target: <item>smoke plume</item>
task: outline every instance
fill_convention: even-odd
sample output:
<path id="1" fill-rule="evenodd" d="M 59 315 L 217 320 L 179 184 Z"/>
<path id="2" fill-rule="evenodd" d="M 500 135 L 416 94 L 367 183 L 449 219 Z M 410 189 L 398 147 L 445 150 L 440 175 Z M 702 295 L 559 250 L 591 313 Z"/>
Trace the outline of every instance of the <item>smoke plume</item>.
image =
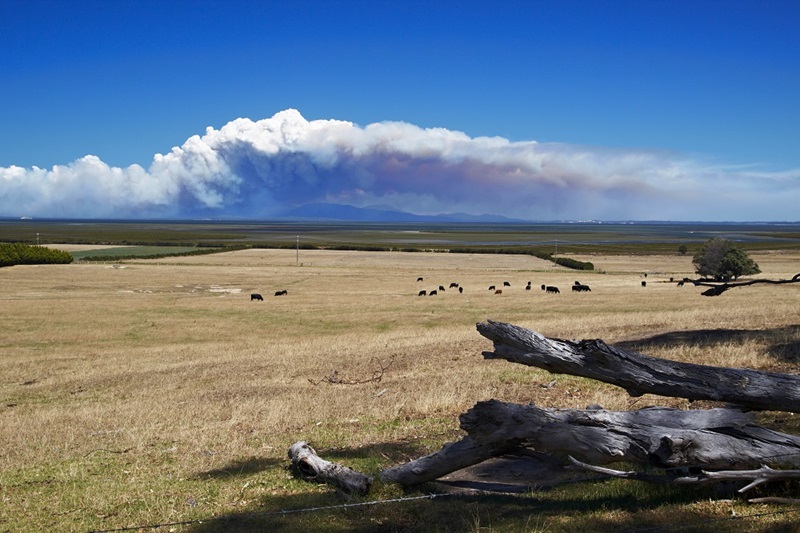
<path id="1" fill-rule="evenodd" d="M 600 148 L 553 143 L 514 142 L 498 137 L 474 137 L 442 128 L 425 129 L 403 122 L 384 122 L 362 126 L 339 120 L 308 120 L 291 108 L 264 120 L 236 119 L 218 130 L 210 127 L 165 154 L 156 154 L 147 169 L 139 165 L 111 167 L 92 154 L 49 170 L 40 168 L 0 167 L 0 216 L 111 218 L 278 217 L 289 209 L 311 203 L 334 203 L 365 207 L 378 206 L 422 214 L 456 213 L 497 214 L 529 220 L 575 219 L 706 220 L 796 220 L 796 199 L 800 197 L 800 170 L 778 173 L 761 173 L 743 169 L 708 165 L 686 157 L 653 151 Z"/>

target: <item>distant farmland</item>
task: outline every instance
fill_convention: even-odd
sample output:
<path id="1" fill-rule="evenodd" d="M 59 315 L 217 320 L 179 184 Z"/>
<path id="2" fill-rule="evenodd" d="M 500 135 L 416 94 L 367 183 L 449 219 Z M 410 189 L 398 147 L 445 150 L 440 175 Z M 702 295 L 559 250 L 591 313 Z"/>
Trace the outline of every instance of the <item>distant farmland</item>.
<path id="1" fill-rule="evenodd" d="M 0 220 L 0 242 L 51 243 L 172 247 L 191 249 L 195 247 L 216 248 L 238 248 L 242 247 L 399 250 L 404 251 L 443 251 L 465 249 L 499 252 L 535 252 L 541 254 L 653 254 L 693 253 L 711 237 L 723 237 L 734 241 L 747 250 L 800 250 L 800 223 L 763 224 L 725 223 L 535 223 L 526 224 L 309 222 L 244 221 L 134 221 Z M 134 255 L 145 255 L 149 252 L 138 252 Z"/>

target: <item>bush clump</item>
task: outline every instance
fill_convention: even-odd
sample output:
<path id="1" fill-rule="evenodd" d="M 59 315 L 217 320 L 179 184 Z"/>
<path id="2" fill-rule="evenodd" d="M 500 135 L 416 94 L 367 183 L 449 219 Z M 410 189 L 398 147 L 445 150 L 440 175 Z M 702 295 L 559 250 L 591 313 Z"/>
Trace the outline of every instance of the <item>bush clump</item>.
<path id="1" fill-rule="evenodd" d="M 0 267 L 27 264 L 67 264 L 73 262 L 73 257 L 67 252 L 36 245 L 31 245 L 20 243 L 0 243 Z"/>

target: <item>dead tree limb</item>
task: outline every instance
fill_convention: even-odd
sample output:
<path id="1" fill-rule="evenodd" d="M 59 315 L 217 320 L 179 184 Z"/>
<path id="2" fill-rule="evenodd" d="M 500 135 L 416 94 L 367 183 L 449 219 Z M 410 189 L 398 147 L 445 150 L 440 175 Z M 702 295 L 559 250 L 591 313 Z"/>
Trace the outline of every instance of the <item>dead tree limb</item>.
<path id="1" fill-rule="evenodd" d="M 779 481 L 800 480 L 800 470 L 777 470 L 764 466 L 754 470 L 741 470 L 711 471 L 699 470 L 695 472 L 685 471 L 663 474 L 651 474 L 646 472 L 632 471 L 623 471 L 587 464 L 569 456 L 571 464 L 588 471 L 612 477 L 627 479 L 659 484 L 688 484 L 699 485 L 724 481 L 749 481 L 751 482 L 737 491 L 743 493 L 759 485 L 772 481 Z"/>
<path id="2" fill-rule="evenodd" d="M 304 441 L 298 441 L 289 448 L 288 454 L 294 468 L 303 480 L 333 485 L 347 493 L 367 494 L 374 478 L 344 466 L 326 461 L 318 456 L 313 448 Z"/>
<path id="3" fill-rule="evenodd" d="M 757 279 L 739 282 L 716 282 L 705 279 L 692 280 L 684 277 L 684 282 L 690 282 L 697 286 L 711 287 L 700 294 L 707 296 L 718 296 L 731 288 L 747 286 L 758 284 L 787 284 L 800 282 L 800 272 L 788 280 Z"/>
<path id="4" fill-rule="evenodd" d="M 750 409 L 800 412 L 800 376 L 743 369 L 725 368 L 670 361 L 616 348 L 598 339 L 576 341 L 548 338 L 536 332 L 506 323 L 489 321 L 477 324 L 477 330 L 494 344 L 494 352 L 483 351 L 484 359 L 502 359 L 547 370 L 553 373 L 564 373 L 594 379 L 622 387 L 633 397 L 648 393 L 697 400 L 709 400 L 734 403 Z"/>
<path id="5" fill-rule="evenodd" d="M 492 457 L 499 456 L 512 451 L 516 447 L 515 443 L 498 441 L 484 444 L 477 443 L 468 436 L 457 442 L 445 444 L 441 450 L 410 462 L 383 470 L 380 475 L 382 481 L 397 483 L 404 486 L 413 486 L 437 479 L 450 473 L 482 462 Z"/>
<path id="6" fill-rule="evenodd" d="M 394 361 L 394 355 L 387 364 L 377 361 L 379 368 L 375 370 L 370 378 L 354 379 L 349 379 L 341 378 L 337 370 L 333 369 L 328 376 L 315 381 L 314 379 L 308 378 L 309 382 L 314 385 L 317 385 L 323 382 L 331 384 L 358 385 L 369 383 L 377 383 L 381 381 L 386 370 L 390 368 Z"/>
<path id="7" fill-rule="evenodd" d="M 591 463 L 606 464 L 618 462 L 628 462 L 660 467 L 747 468 L 765 464 L 780 465 L 800 465 L 800 437 L 776 432 L 753 424 L 751 415 L 736 409 L 718 409 L 687 411 L 662 407 L 620 412 L 601 410 L 549 409 L 490 400 L 480 402 L 460 417 L 461 427 L 469 434 L 460 441 L 447 444 L 439 451 L 408 463 L 385 470 L 381 475 L 382 480 L 408 485 L 416 485 L 430 481 L 493 456 L 508 454 L 523 448 L 550 455 L 568 455 L 581 457 Z"/>

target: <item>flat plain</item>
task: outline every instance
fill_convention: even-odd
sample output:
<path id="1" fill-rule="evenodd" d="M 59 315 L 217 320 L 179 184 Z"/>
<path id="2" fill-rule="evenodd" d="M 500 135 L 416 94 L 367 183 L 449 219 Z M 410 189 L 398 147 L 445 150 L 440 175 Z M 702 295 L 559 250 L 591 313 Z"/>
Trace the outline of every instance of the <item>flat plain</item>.
<path id="1" fill-rule="evenodd" d="M 424 455 L 461 436 L 457 416 L 481 400 L 496 399 L 554 407 L 631 409 L 653 404 L 695 409 L 706 404 L 656 396 L 632 398 L 617 387 L 482 358 L 492 344 L 477 333 L 475 323 L 489 319 L 512 323 L 561 339 L 601 338 L 656 357 L 707 364 L 797 373 L 800 363 L 800 285 L 759 285 L 731 290 L 719 297 L 702 297 L 700 288 L 668 281 L 694 276 L 690 255 L 572 255 L 595 265 L 593 272 L 576 272 L 527 255 L 272 249 L 251 249 L 201 256 L 0 268 L 0 498 L 0 531 L 68 531 L 111 530 L 163 524 L 171 531 L 266 530 L 309 531 L 534 531 L 625 530 L 686 522 L 688 531 L 711 519 L 716 531 L 792 526 L 799 517 L 778 507 L 714 499 L 700 489 L 643 487 L 632 482 L 609 481 L 512 496 L 466 495 L 347 508 L 341 505 L 414 496 L 379 482 L 364 499 L 345 499 L 326 486 L 301 482 L 288 471 L 287 447 L 299 440 L 309 441 L 322 456 L 376 476 L 381 469 Z M 765 278 L 786 279 L 800 272 L 800 251 L 751 252 Z M 787 414 L 767 417 L 781 430 L 797 433 L 800 426 Z M 592 286 L 590 294 L 570 291 L 574 280 Z M 561 294 L 545 294 L 541 284 L 560 286 Z M 762 517 L 730 523 L 731 514 Z M 262 294 L 264 301 L 251 301 L 251 292 Z M 287 514 L 289 510 L 331 508 Z M 437 296 L 418 296 L 436 288 Z"/>

